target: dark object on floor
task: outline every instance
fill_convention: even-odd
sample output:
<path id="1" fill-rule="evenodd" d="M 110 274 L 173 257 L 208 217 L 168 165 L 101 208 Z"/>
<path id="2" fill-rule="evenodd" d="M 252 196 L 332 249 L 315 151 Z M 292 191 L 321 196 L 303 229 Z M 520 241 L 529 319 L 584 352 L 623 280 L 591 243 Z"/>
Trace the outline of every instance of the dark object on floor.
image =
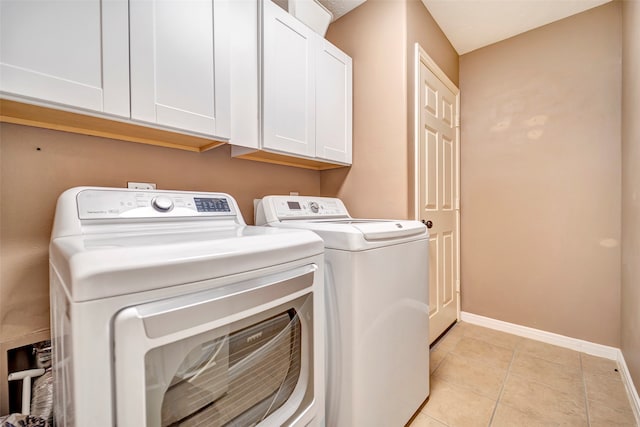
<path id="1" fill-rule="evenodd" d="M 30 415 L 12 414 L 11 415 L 0 417 L 0 427 L 50 427 L 49 423 L 44 419 L 39 417 L 35 417 Z"/>

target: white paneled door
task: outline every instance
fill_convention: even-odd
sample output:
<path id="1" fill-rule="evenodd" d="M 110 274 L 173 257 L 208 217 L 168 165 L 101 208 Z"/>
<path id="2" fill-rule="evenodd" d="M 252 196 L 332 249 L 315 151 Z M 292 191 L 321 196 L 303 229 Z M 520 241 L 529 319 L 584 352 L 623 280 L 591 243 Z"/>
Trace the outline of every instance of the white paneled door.
<path id="1" fill-rule="evenodd" d="M 459 309 L 459 90 L 445 75 L 420 47 L 416 43 L 416 136 L 416 160 L 417 181 L 416 185 L 417 217 L 425 223 L 429 229 L 430 239 L 429 258 L 429 305 L 430 323 L 429 342 L 432 342 L 457 320 Z"/>

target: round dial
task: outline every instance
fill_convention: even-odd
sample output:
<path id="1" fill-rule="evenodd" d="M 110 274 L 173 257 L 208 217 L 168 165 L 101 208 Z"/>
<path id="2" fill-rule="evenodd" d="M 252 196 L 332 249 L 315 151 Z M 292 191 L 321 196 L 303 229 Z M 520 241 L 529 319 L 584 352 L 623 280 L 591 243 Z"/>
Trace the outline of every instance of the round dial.
<path id="1" fill-rule="evenodd" d="M 309 207 L 313 213 L 318 213 L 319 211 L 319 206 L 317 202 L 312 201 L 312 202 L 309 203 Z"/>
<path id="2" fill-rule="evenodd" d="M 167 212 L 171 210 L 174 206 L 173 202 L 170 198 L 162 196 L 157 196 L 159 197 L 155 197 L 152 201 L 151 204 L 153 208 L 160 212 Z"/>

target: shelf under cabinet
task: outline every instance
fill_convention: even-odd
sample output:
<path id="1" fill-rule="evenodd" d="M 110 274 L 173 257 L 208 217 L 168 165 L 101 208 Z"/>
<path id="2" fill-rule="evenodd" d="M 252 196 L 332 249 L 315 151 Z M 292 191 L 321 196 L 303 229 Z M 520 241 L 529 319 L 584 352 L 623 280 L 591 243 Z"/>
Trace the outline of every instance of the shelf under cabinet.
<path id="1" fill-rule="evenodd" d="M 195 152 L 203 152 L 225 144 L 226 142 L 149 127 L 132 123 L 128 123 L 95 116 L 87 115 L 4 99 L 0 99 L 0 122 L 11 123 L 87 135 L 158 146 L 185 150 Z"/>

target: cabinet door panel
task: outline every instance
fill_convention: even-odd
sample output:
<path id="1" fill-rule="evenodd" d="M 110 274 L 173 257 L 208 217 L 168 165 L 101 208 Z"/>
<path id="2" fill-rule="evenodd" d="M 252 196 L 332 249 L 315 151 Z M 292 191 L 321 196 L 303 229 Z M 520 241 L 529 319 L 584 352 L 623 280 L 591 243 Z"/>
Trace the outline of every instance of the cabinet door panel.
<path id="1" fill-rule="evenodd" d="M 314 32 L 270 1 L 264 1 L 263 6 L 264 19 L 263 38 L 263 85 L 264 89 L 263 112 L 263 147 L 294 154 L 315 156 L 315 117 L 314 106 L 315 100 L 314 83 L 315 79 Z"/>
<path id="2" fill-rule="evenodd" d="M 4 93 L 129 117 L 128 66 L 128 1 L 117 0 L 53 1 L 39 1 L 1 0 L 0 7 L 0 88 Z"/>
<path id="3" fill-rule="evenodd" d="M 352 158 L 352 63 L 351 58 L 325 40 L 322 40 L 322 47 L 318 50 L 317 63 L 316 86 L 316 157 L 324 159 L 351 164 Z"/>
<path id="4" fill-rule="evenodd" d="M 131 80 L 132 118 L 139 120 L 220 137 L 229 137 L 229 45 L 226 14 L 228 5 L 224 0 L 131 0 Z"/>

